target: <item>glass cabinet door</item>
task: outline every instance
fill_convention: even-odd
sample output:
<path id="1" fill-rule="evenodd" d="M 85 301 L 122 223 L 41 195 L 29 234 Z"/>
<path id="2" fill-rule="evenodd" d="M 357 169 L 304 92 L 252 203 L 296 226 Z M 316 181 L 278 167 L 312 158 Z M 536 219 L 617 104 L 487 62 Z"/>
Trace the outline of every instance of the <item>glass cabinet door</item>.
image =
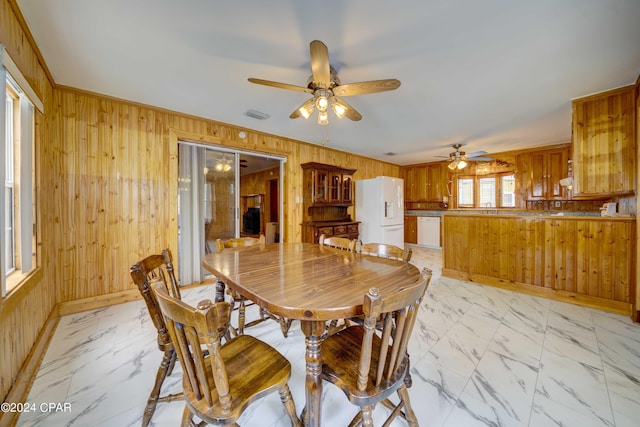
<path id="1" fill-rule="evenodd" d="M 313 200 L 315 203 L 320 202 L 327 202 L 328 198 L 327 192 L 328 182 L 328 174 L 326 171 L 316 170 L 314 172 Z"/>
<path id="2" fill-rule="evenodd" d="M 341 202 L 342 191 L 341 184 L 341 175 L 338 173 L 330 173 L 329 192 L 329 202 Z"/>
<path id="3" fill-rule="evenodd" d="M 342 178 L 342 202 L 351 202 L 353 198 L 352 195 L 353 190 L 352 189 L 352 177 L 349 175 L 343 175 Z"/>

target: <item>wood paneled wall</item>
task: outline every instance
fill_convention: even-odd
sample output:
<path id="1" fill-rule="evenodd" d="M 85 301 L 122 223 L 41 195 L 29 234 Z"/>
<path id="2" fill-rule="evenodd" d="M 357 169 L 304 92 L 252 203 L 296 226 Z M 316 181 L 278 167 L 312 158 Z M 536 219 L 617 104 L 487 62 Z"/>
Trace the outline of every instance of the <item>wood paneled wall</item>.
<path id="1" fill-rule="evenodd" d="M 47 77 L 48 73 L 45 67 L 39 62 L 36 49 L 30 44 L 31 37 L 24 29 L 23 20 L 15 5 L 15 1 L 0 0 L 0 40 L 29 83 L 44 103 L 45 115 L 37 113 L 35 130 L 36 176 L 37 197 L 40 203 L 39 210 L 38 263 L 40 267 L 27 282 L 4 298 L 0 299 L 0 386 L 0 400 L 5 401 L 11 388 L 14 384 L 21 369 L 28 368 L 25 364 L 40 333 L 50 317 L 57 300 L 55 281 L 52 275 L 56 267 L 55 249 L 52 245 L 53 235 L 60 232 L 55 230 L 58 219 L 50 209 L 53 200 L 50 196 L 57 184 L 58 166 L 53 160 L 52 154 L 57 144 L 58 133 L 50 118 L 54 108 L 52 83 Z M 0 426 L 5 422 L 1 419 L 12 415 L 0 413 Z M 55 326 L 55 320 L 51 325 Z M 31 365 L 37 365 L 37 361 Z"/>
<path id="2" fill-rule="evenodd" d="M 5 45 L 16 63 L 45 103 L 46 114 L 37 118 L 37 156 L 41 218 L 41 269 L 38 276 L 0 303 L 0 394 L 4 400 L 56 303 L 89 299 L 133 289 L 128 270 L 130 265 L 147 254 L 168 246 L 177 254 L 177 140 L 182 139 L 286 156 L 287 160 L 284 179 L 285 241 L 299 241 L 302 218 L 302 175 L 299 163 L 314 161 L 358 168 L 357 180 L 381 175 L 401 176 L 398 166 L 331 149 L 329 144 L 324 147 L 234 127 L 222 123 L 55 86 L 43 64 L 13 0 L 0 0 L 0 43 Z M 240 130 L 247 132 L 245 140 L 237 137 Z"/>

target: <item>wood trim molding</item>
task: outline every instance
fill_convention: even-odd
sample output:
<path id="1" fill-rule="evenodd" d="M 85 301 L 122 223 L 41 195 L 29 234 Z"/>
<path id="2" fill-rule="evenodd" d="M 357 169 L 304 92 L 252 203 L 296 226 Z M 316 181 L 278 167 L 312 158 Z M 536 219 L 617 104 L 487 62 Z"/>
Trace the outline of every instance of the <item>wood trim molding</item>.
<path id="1" fill-rule="evenodd" d="M 632 304 L 616 301 L 564 291 L 558 290 L 517 282 L 506 281 L 483 275 L 465 273 L 454 270 L 442 268 L 442 276 L 468 281 L 480 285 L 484 285 L 527 294 L 558 301 L 602 310 L 624 315 L 629 316 L 636 321 L 639 312 L 632 313 Z"/>
<path id="2" fill-rule="evenodd" d="M 59 303 L 54 310 L 58 316 L 63 316 L 114 305 L 141 299 L 140 291 L 137 289 L 128 290 L 94 297 L 86 298 Z"/>
<path id="3" fill-rule="evenodd" d="M 54 333 L 59 322 L 59 317 L 54 309 L 45 323 L 38 336 L 37 340 L 28 356 L 17 375 L 16 380 L 7 395 L 5 402 L 14 403 L 25 402 L 27 398 L 31 388 Z M 0 415 L 0 427 L 16 426 L 20 412 L 2 412 Z"/>

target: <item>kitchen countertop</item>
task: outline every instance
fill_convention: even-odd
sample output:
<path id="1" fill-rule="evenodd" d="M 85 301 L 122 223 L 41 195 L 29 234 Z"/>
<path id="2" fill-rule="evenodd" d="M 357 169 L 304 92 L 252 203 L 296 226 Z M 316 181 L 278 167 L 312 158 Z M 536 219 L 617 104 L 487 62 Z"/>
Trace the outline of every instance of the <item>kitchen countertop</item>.
<path id="1" fill-rule="evenodd" d="M 448 210 L 405 210 L 404 215 L 423 217 L 440 217 L 447 214 L 460 215 L 504 216 L 548 217 L 557 218 L 568 217 L 566 218 L 583 217 L 609 219 L 618 219 L 635 220 L 635 216 L 621 215 L 602 217 L 599 212 L 584 212 L 562 211 L 535 211 L 517 210 L 489 209 L 487 214 L 487 209 L 452 209 Z"/>

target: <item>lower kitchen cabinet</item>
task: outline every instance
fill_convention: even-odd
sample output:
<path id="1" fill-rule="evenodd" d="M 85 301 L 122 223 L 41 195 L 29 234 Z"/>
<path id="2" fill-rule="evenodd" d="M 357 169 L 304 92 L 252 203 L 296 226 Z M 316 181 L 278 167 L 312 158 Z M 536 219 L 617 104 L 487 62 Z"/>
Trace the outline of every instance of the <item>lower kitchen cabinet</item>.
<path id="1" fill-rule="evenodd" d="M 405 243 L 417 244 L 417 216 L 409 215 L 404 215 L 404 239 Z"/>
<path id="2" fill-rule="evenodd" d="M 302 241 L 310 243 L 318 243 L 320 235 L 323 234 L 327 237 L 345 237 L 353 240 L 359 238 L 359 222 L 353 221 L 346 222 L 326 221 L 320 222 L 311 222 L 302 224 Z"/>

